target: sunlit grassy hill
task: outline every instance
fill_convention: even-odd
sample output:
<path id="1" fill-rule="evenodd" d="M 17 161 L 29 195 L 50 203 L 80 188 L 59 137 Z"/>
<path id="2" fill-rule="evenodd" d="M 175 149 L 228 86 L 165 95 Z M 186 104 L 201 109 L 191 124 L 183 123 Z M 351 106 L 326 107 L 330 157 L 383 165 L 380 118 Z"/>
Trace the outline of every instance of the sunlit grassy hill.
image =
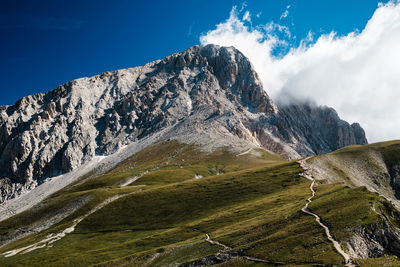
<path id="1" fill-rule="evenodd" d="M 349 186 L 357 187 L 361 186 L 365 186 L 371 191 L 377 192 L 393 202 L 399 209 L 400 203 L 396 200 L 400 195 L 400 141 L 391 141 L 361 146 L 352 146 L 341 149 L 328 154 L 316 156 L 307 161 L 311 169 L 313 174 L 316 179 L 327 180 L 331 183 L 343 183 Z"/>
<path id="2" fill-rule="evenodd" d="M 0 249 L 0 266 L 88 266 L 92 265 L 119 266 L 190 266 L 213 265 L 227 266 L 322 265 L 341 265 L 343 260 L 314 218 L 300 211 L 311 194 L 310 181 L 300 175 L 304 171 L 296 161 L 289 162 L 262 149 L 234 152 L 227 148 L 219 149 L 211 153 L 204 152 L 198 147 L 170 141 L 153 145 L 127 159 L 105 174 L 97 175 L 93 172 L 29 210 L 0 222 L 0 238 L 4 245 Z M 384 223 L 394 227 L 400 226 L 400 215 L 389 201 L 353 183 L 340 172 L 339 165 L 331 172 L 342 179 L 319 181 L 315 198 L 308 208 L 314 212 L 330 227 L 332 234 L 340 243 L 345 250 L 349 251 L 348 242 L 356 233 L 373 229 Z M 364 147 L 347 148 L 328 155 L 318 156 L 308 161 L 320 161 L 328 162 L 327 157 L 339 158 L 352 152 L 354 159 L 366 149 L 380 150 L 389 164 L 398 164 L 398 142 Z M 378 259 L 357 261 L 362 265 L 400 264 L 388 249 Z"/>

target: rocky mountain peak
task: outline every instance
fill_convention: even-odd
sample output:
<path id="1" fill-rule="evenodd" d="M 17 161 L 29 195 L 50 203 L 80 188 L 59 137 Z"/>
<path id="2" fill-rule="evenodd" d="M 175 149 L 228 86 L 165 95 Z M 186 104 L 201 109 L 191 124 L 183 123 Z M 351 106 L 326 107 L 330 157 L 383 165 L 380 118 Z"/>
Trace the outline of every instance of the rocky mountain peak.
<path id="1" fill-rule="evenodd" d="M 312 112 L 320 115 L 307 119 L 308 113 L 297 113 L 285 108 L 280 110 L 268 96 L 250 62 L 245 56 L 233 47 L 221 47 L 214 45 L 206 46 L 194 46 L 183 52 L 174 54 L 162 60 L 155 61 L 139 67 L 107 72 L 93 77 L 77 79 L 60 86 L 45 94 L 39 94 L 23 98 L 14 105 L 0 108 L 0 174 L 2 198 L 7 198 L 17 190 L 34 186 L 46 178 L 68 172 L 86 163 L 96 156 L 107 156 L 129 144 L 136 144 L 146 139 L 150 143 L 173 138 L 185 143 L 195 143 L 209 149 L 220 146 L 243 147 L 262 147 L 288 158 L 296 158 L 324 151 L 329 151 L 350 144 L 364 142 L 363 134 L 358 127 L 338 127 L 342 122 L 331 114 L 317 108 Z M 332 132 L 340 128 L 343 134 L 320 136 L 317 127 L 323 127 L 333 118 Z M 344 138 L 348 136 L 357 136 L 357 138 Z M 324 141 L 318 145 L 318 140 Z"/>
<path id="2" fill-rule="evenodd" d="M 249 107 L 254 108 L 258 111 L 263 112 L 275 113 L 277 110 L 275 105 L 271 100 L 263 88 L 262 84 L 259 79 L 250 62 L 243 54 L 233 47 L 222 47 L 212 44 L 204 46 L 194 46 L 183 52 L 172 55 L 160 61 L 156 65 L 158 71 L 162 71 L 168 73 L 184 72 L 186 70 L 196 70 L 201 73 L 210 75 L 218 81 L 219 88 L 223 90 L 233 98 L 236 98 Z M 208 88 L 211 90 L 214 88 Z"/>

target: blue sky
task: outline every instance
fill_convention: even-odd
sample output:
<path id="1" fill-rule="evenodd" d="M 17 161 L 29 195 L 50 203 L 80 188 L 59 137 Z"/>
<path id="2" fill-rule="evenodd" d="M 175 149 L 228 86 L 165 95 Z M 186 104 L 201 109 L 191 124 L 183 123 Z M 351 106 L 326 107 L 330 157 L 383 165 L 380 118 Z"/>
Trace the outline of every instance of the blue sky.
<path id="1" fill-rule="evenodd" d="M 259 0 L 238 1 L 232 0 L 174 1 L 126 1 L 122 0 L 114 1 L 91 0 L 81 1 L 68 1 L 60 0 L 42 1 L 0 0 L 0 78 L 2 83 L 0 91 L 0 105 L 12 104 L 25 95 L 49 91 L 58 85 L 79 77 L 90 76 L 106 71 L 141 65 L 156 59 L 160 59 L 173 53 L 184 50 L 193 45 L 199 44 L 199 36 L 213 29 L 215 25 L 227 19 L 233 6 L 249 11 L 252 15 L 252 24 L 257 25 L 273 21 L 289 27 L 292 35 L 297 37 L 291 39 L 291 43 L 296 43 L 306 36 L 310 30 L 317 35 L 335 30 L 339 35 L 363 28 L 377 7 L 379 1 L 371 0 Z M 279 19 L 290 4 L 289 15 L 284 19 Z"/>

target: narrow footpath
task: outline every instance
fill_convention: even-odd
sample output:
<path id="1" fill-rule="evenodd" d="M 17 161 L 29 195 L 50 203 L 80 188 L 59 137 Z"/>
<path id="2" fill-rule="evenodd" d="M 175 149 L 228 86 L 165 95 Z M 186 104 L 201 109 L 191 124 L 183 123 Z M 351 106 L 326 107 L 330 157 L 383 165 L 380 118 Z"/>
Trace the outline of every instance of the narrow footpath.
<path id="1" fill-rule="evenodd" d="M 324 230 L 327 237 L 332 243 L 337 252 L 341 254 L 345 261 L 345 265 L 350 267 L 355 266 L 352 262 L 350 255 L 345 252 L 341 247 L 338 241 L 335 240 L 332 236 L 329 229 L 326 225 L 321 222 L 321 218 L 316 214 L 310 211 L 308 207 L 314 197 L 316 192 L 315 193 L 314 187 L 316 183 L 315 179 L 309 174 L 309 170 L 305 162 L 308 158 L 299 161 L 298 162 L 303 169 L 305 171 L 300 175 L 307 179 L 312 181 L 310 188 L 312 194 L 311 195 L 307 200 L 306 205 L 302 208 L 302 212 L 309 215 L 314 216 L 317 222 Z"/>
<path id="2" fill-rule="evenodd" d="M 247 260 L 250 261 L 258 263 L 266 263 L 274 265 L 292 265 L 296 263 L 290 262 L 284 262 L 272 261 L 259 258 L 251 256 L 241 255 L 241 253 L 235 252 L 229 252 L 232 248 L 224 244 L 212 239 L 211 238 L 209 234 L 206 234 L 206 241 L 213 245 L 216 245 L 222 247 L 222 248 L 219 253 L 215 254 L 215 258 L 223 262 L 229 261 L 230 259 L 235 258 L 242 258 Z M 302 265 L 306 264 L 310 266 L 328 266 L 324 264 L 305 262 L 307 263 L 298 263 Z M 191 265 L 190 263 L 186 265 L 181 265 L 184 266 L 199 266 L 197 265 Z"/>

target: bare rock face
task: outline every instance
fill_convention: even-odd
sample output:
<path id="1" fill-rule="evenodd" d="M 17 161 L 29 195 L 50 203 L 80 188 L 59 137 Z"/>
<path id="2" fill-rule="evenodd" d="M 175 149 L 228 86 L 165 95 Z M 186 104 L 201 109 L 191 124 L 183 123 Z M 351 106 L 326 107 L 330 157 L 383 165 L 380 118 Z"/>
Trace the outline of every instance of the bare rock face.
<path id="1" fill-rule="evenodd" d="M 301 104 L 286 105 L 279 108 L 279 117 L 275 124 L 283 140 L 287 143 L 292 143 L 299 154 L 304 156 L 315 154 L 327 153 L 349 145 L 356 144 L 364 145 L 368 143 L 364 131 L 358 123 L 350 124 L 340 119 L 337 113 L 333 108 L 318 106 L 315 104 L 306 102 Z"/>
<path id="2" fill-rule="evenodd" d="M 400 254 L 400 231 L 395 225 L 400 219 L 400 215 L 397 209 L 387 202 L 380 201 L 381 206 L 381 210 L 375 210 L 380 216 L 380 221 L 374 224 L 371 224 L 364 228 L 359 226 L 352 230 L 354 233 L 353 237 L 346 243 L 353 258 L 375 258 L 384 256 L 389 251 L 398 257 Z"/>
<path id="3" fill-rule="evenodd" d="M 202 144 L 210 148 L 225 145 L 236 146 L 260 146 L 288 158 L 295 158 L 333 150 L 346 145 L 366 143 L 364 132 L 359 125 L 350 125 L 340 120 L 332 109 L 306 106 L 295 106 L 278 109 L 264 90 L 260 81 L 249 60 L 235 48 L 208 45 L 192 47 L 185 51 L 140 67 L 108 72 L 89 78 L 81 78 L 62 85 L 47 93 L 25 97 L 12 106 L 0 107 L 0 178 L 2 185 L 2 200 L 12 197 L 16 191 L 23 191 L 33 187 L 47 178 L 71 171 L 98 155 L 108 155 L 128 144 L 163 131 L 163 139 L 173 138 L 184 142 Z"/>

